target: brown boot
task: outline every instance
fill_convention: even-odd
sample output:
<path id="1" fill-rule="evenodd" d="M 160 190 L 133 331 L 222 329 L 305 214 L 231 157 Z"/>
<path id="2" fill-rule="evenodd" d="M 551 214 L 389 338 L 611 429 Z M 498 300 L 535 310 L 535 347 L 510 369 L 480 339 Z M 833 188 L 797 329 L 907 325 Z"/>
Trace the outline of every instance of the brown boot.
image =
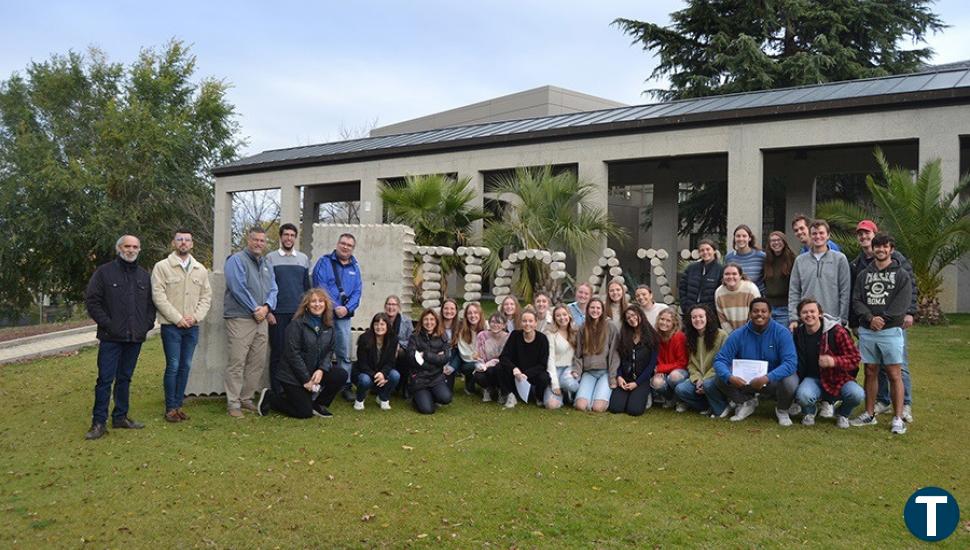
<path id="1" fill-rule="evenodd" d="M 170 409 L 165 413 L 164 417 L 167 422 L 173 423 L 177 423 L 182 421 L 177 409 Z"/>
<path id="2" fill-rule="evenodd" d="M 176 409 L 176 410 L 181 420 L 184 421 L 189 420 L 190 417 L 180 408 Z"/>

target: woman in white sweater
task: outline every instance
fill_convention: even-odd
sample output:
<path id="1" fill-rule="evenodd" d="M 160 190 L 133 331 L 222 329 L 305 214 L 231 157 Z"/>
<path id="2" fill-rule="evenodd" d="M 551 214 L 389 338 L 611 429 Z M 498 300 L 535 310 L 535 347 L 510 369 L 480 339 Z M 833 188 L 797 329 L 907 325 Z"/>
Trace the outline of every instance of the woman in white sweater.
<path id="1" fill-rule="evenodd" d="M 565 394 L 572 398 L 579 387 L 579 381 L 571 372 L 575 348 L 576 330 L 573 324 L 571 315 L 566 305 L 559 305 L 552 312 L 554 326 L 549 326 L 546 333 L 549 343 L 549 353 L 548 370 L 551 383 L 544 396 L 543 403 L 547 409 L 557 409 L 563 406 Z"/>

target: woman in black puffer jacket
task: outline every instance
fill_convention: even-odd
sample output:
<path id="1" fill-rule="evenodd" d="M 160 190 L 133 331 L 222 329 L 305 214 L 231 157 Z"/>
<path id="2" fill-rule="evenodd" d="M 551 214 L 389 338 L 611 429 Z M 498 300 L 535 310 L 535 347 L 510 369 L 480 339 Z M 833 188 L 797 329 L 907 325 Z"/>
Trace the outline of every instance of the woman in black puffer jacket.
<path id="1" fill-rule="evenodd" d="M 291 322 L 286 329 L 284 351 L 276 376 L 283 389 L 282 394 L 270 394 L 268 388 L 261 392 L 258 408 L 260 415 L 268 414 L 270 407 L 286 415 L 297 418 L 309 418 L 313 416 L 328 417 L 332 415 L 327 408 L 348 378 L 345 370 L 332 366 L 335 336 L 333 328 L 332 301 L 324 289 L 313 288 L 304 295 Z"/>
<path id="2" fill-rule="evenodd" d="M 436 312 L 432 309 L 425 309 L 420 316 L 420 328 L 412 334 L 408 344 L 407 359 L 410 364 L 409 389 L 415 409 L 422 414 L 433 414 L 439 404 L 449 404 L 452 399 L 452 393 L 448 387 L 444 373 L 444 367 L 448 365 L 451 358 L 451 344 L 444 336 L 442 324 Z"/>
<path id="3" fill-rule="evenodd" d="M 706 304 L 714 311 L 714 296 L 716 289 L 720 286 L 724 267 L 718 262 L 713 241 L 703 238 L 698 245 L 700 260 L 689 265 L 680 277 L 679 286 L 679 301 L 683 315 L 688 316 L 691 308 L 697 304 Z"/>

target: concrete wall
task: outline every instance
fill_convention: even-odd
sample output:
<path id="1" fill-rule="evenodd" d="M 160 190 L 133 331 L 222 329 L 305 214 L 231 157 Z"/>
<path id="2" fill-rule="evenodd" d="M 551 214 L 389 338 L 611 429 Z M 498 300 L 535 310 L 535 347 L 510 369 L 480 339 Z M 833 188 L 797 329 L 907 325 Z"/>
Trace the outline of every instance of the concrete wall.
<path id="1" fill-rule="evenodd" d="M 373 129 L 370 133 L 371 137 L 424 131 L 434 129 L 508 120 L 515 120 L 620 107 L 626 104 L 553 86 L 544 86 L 537 88 L 476 103 L 462 107 Z"/>

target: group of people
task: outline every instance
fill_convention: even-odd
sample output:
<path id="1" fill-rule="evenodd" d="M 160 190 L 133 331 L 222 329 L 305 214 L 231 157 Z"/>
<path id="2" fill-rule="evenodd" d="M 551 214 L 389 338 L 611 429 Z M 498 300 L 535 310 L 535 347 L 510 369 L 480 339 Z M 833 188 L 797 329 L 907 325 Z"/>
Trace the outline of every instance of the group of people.
<path id="1" fill-rule="evenodd" d="M 792 229 L 805 246 L 796 256 L 780 232 L 771 233 L 768 251 L 761 251 L 749 226 L 736 228 L 733 249 L 720 264 L 713 241 L 699 242 L 699 261 L 690 265 L 680 279 L 680 310 L 655 301 L 649 285 L 636 287 L 631 304 L 623 282 L 611 281 L 600 298 L 589 283 L 577 285 L 572 303 L 553 305 L 550 295 L 539 291 L 525 308 L 515 296 L 506 296 L 488 319 L 479 303 L 445 300 L 440 308 L 423 309 L 415 324 L 401 308 L 399 296 L 389 296 L 357 341 L 356 361 L 351 361 L 351 321 L 360 304 L 362 287 L 353 234 L 340 234 L 335 249 L 311 266 L 309 258 L 295 248 L 298 231 L 292 223 L 280 226 L 280 248 L 265 255 L 266 232 L 258 227 L 247 232 L 245 248 L 226 259 L 224 310 L 229 355 L 224 377 L 228 414 L 235 418 L 274 411 L 296 418 L 331 417 L 330 406 L 338 393 L 362 411 L 370 393 L 385 411 L 396 392 L 424 415 L 452 402 L 456 378 L 463 377 L 465 392 L 513 409 L 520 401 L 554 409 L 569 405 L 580 410 L 641 415 L 656 402 L 680 412 L 693 410 L 714 418 L 746 419 L 757 409 L 759 398 L 775 398 L 778 423 L 788 427 L 794 414 L 802 414 L 802 425 L 814 425 L 816 417 L 834 418 L 838 427 L 874 425 L 877 414 L 893 411 L 892 432 L 903 433 L 912 417 L 905 334 L 915 314 L 915 285 L 908 262 L 870 220 L 860 222 L 856 231 L 863 251 L 851 264 L 828 238 L 828 223 L 798 216 Z M 87 288 L 86 304 L 99 329 L 98 377 L 89 440 L 106 434 L 108 405 L 113 386 L 112 427 L 126 430 L 144 427 L 128 416 L 128 389 L 141 344 L 158 317 L 165 356 L 165 421 L 188 421 L 182 403 L 199 328 L 213 300 L 207 270 L 192 257 L 192 232 L 176 231 L 171 254 L 148 272 L 136 264 L 141 243 L 129 234 L 117 241 L 117 259 L 97 269 Z M 756 375 L 744 377 L 738 361 L 759 364 Z M 855 381 L 860 359 L 866 364 L 865 389 Z M 865 411 L 849 421 L 850 412 L 865 400 Z M 858 348 L 849 329 L 858 331 Z M 263 387 L 267 368 L 271 385 Z"/>

